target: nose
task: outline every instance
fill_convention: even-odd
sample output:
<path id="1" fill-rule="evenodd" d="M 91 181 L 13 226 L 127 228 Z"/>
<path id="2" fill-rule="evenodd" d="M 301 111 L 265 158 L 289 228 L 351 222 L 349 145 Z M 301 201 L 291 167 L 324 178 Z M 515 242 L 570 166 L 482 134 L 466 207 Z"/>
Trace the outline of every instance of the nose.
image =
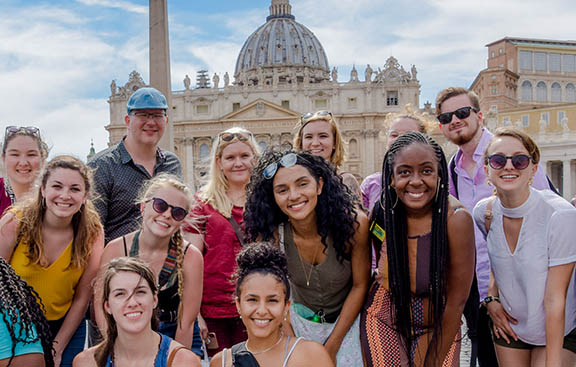
<path id="1" fill-rule="evenodd" d="M 298 199 L 299 195 L 300 194 L 298 190 L 294 188 L 290 188 L 289 191 L 289 198 L 290 200 L 294 200 Z"/>
<path id="2" fill-rule="evenodd" d="M 267 311 L 265 300 L 261 300 L 258 305 L 256 312 L 259 315 L 264 315 L 268 312 Z"/>
<path id="3" fill-rule="evenodd" d="M 504 167 L 504 169 L 508 169 L 510 170 L 514 169 L 514 167 L 512 163 L 512 159 L 510 158 L 506 158 L 506 163 Z"/>
<path id="4" fill-rule="evenodd" d="M 132 293 L 126 301 L 126 305 L 130 307 L 134 307 L 138 305 L 138 301 L 136 299 L 136 295 Z"/>
<path id="5" fill-rule="evenodd" d="M 411 177 L 410 182 L 410 184 L 414 186 L 415 185 L 419 185 L 423 183 L 423 180 L 420 174 L 416 173 Z"/>

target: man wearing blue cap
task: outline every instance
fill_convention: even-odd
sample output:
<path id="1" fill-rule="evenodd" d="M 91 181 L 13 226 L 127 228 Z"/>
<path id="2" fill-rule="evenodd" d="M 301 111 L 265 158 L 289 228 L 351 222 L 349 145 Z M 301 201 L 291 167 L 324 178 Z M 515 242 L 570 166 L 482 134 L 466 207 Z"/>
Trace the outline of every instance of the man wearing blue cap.
<path id="1" fill-rule="evenodd" d="M 140 210 L 136 202 L 137 196 L 143 182 L 162 172 L 170 173 L 181 176 L 181 167 L 179 159 L 175 154 L 159 149 L 158 144 L 169 122 L 166 113 L 168 107 L 165 95 L 153 88 L 141 88 L 132 94 L 127 104 L 127 114 L 125 118 L 127 133 L 120 143 L 96 154 L 87 164 L 95 170 L 94 176 L 96 196 L 95 204 L 104 227 L 106 243 L 114 239 L 137 229 L 140 221 Z"/>

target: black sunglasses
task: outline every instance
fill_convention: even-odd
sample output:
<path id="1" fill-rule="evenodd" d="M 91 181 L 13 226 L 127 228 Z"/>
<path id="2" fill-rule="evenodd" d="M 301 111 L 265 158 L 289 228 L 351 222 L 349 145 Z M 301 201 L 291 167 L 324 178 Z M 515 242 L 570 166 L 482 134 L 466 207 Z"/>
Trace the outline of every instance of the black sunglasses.
<path id="1" fill-rule="evenodd" d="M 508 159 L 510 159 L 514 168 L 520 170 L 527 168 L 531 160 L 530 156 L 523 154 L 519 154 L 512 156 L 506 156 L 502 154 L 494 154 L 486 157 L 486 163 L 490 165 L 490 167 L 496 170 L 503 169 L 506 165 Z"/>
<path id="2" fill-rule="evenodd" d="M 221 140 L 226 142 L 230 142 L 236 138 L 240 141 L 248 141 L 251 135 L 246 133 L 240 132 L 233 133 L 229 132 L 224 132 L 219 135 Z"/>
<path id="3" fill-rule="evenodd" d="M 151 198 L 145 202 L 153 201 L 153 208 L 157 213 L 161 214 L 165 212 L 171 207 L 171 214 L 174 220 L 178 221 L 182 221 L 188 213 L 186 209 L 168 204 L 166 201 L 160 198 Z"/>
<path id="4" fill-rule="evenodd" d="M 476 113 L 479 111 L 473 107 L 469 106 L 467 107 L 463 107 L 451 112 L 443 113 L 437 116 L 438 121 L 442 124 L 447 124 L 451 123 L 453 115 L 454 115 L 459 119 L 464 119 L 469 117 L 472 110 Z"/>

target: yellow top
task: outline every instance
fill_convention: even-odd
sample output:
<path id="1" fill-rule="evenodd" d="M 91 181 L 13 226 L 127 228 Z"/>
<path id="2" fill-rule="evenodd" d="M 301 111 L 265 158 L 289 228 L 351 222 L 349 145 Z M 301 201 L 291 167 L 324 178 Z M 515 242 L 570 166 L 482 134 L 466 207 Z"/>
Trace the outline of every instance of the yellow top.
<path id="1" fill-rule="evenodd" d="M 73 240 L 71 241 L 59 257 L 50 265 L 46 267 L 31 263 L 28 257 L 28 246 L 22 242 L 18 243 L 12 255 L 10 264 L 18 275 L 28 283 L 39 295 L 46 311 L 46 317 L 49 321 L 62 319 L 68 311 L 70 307 L 75 294 L 76 287 L 84 271 L 84 268 L 79 268 L 69 267 L 71 261 Z"/>

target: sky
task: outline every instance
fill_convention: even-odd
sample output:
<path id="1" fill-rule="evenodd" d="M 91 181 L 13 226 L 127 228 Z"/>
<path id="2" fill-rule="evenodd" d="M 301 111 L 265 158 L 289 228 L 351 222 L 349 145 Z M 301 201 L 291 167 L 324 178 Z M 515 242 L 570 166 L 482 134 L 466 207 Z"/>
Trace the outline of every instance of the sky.
<path id="1" fill-rule="evenodd" d="M 148 0 L 0 0 L 0 125 L 39 126 L 47 143 L 52 146 L 51 155 L 72 154 L 85 160 L 92 140 L 97 151 L 107 147 L 108 134 L 104 127 L 109 123 L 108 99 L 112 79 L 119 85 L 125 84 L 131 71 L 137 70 L 148 83 Z M 292 12 L 298 22 L 312 30 L 324 47 L 330 66 L 338 68 L 340 82 L 348 81 L 351 67 L 355 64 L 362 78 L 366 63 L 374 69 L 382 67 L 391 55 L 407 70 L 416 65 L 421 86 L 420 103 L 433 102 L 438 91 L 449 85 L 469 87 L 478 72 L 486 67 L 487 51 L 486 44 L 508 36 L 560 40 L 575 39 L 574 26 L 576 11 L 572 0 L 485 0 L 481 1 L 453 0 L 291 0 Z M 193 81 L 198 70 L 205 69 L 211 74 L 233 74 L 237 55 L 248 36 L 262 24 L 269 13 L 270 0 L 168 0 L 172 85 L 172 90 L 184 90 L 183 79 L 187 73 Z"/>

